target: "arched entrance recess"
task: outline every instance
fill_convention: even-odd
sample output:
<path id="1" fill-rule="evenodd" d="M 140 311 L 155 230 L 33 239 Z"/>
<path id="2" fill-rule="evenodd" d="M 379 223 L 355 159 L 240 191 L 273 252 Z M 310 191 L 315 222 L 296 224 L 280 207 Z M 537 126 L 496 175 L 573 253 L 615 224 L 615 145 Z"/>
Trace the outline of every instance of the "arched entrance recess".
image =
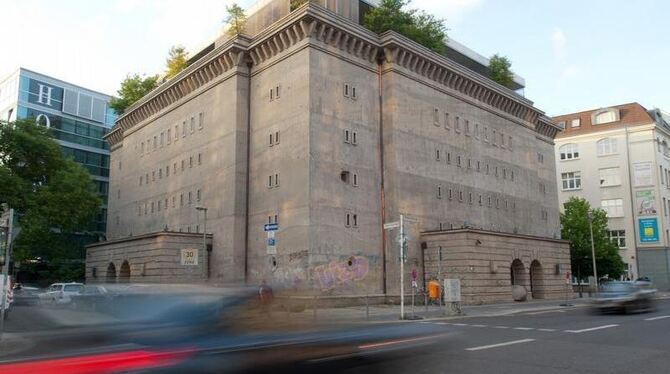
<path id="1" fill-rule="evenodd" d="M 105 282 L 108 283 L 115 283 L 116 281 L 116 270 L 115 265 L 111 262 L 110 262 L 107 268 Z"/>
<path id="2" fill-rule="evenodd" d="M 544 287 L 543 270 L 541 264 L 538 260 L 534 260 L 531 264 L 530 269 L 530 282 L 531 292 L 533 299 L 542 299 L 545 297 L 544 292 Z"/>
<path id="3" fill-rule="evenodd" d="M 124 260 L 120 269 L 119 276 L 119 282 L 122 283 L 128 283 L 130 279 L 130 268 L 129 264 L 127 260 Z"/>

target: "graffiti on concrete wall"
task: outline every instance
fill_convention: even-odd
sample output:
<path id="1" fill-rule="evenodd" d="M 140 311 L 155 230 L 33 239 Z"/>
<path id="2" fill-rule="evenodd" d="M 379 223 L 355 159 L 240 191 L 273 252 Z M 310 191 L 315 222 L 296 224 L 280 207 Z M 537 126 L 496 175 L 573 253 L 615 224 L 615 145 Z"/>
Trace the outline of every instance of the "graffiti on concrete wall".
<path id="1" fill-rule="evenodd" d="M 358 256 L 353 256 L 343 261 L 335 261 L 315 267 L 313 271 L 314 277 L 320 288 L 325 291 L 344 285 L 350 285 L 354 282 L 362 280 L 366 277 L 369 271 L 369 262 L 366 257 Z"/>

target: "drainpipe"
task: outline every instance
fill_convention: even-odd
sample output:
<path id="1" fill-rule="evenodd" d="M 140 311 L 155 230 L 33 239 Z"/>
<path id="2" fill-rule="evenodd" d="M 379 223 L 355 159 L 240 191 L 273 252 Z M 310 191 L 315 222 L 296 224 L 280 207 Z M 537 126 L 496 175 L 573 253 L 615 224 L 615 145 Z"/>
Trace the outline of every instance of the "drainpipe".
<path id="1" fill-rule="evenodd" d="M 248 71 L 248 75 L 247 79 L 248 83 L 247 98 L 247 128 L 246 151 L 246 178 L 245 197 L 246 201 L 245 206 L 245 240 L 244 247 L 245 251 L 244 270 L 244 279 L 245 285 L 248 281 L 249 244 L 249 209 L 250 193 L 249 189 L 250 183 L 250 141 L 251 134 L 250 130 L 251 124 L 251 74 L 252 62 L 247 62 Z"/>
<path id="2" fill-rule="evenodd" d="M 378 96 L 379 114 L 379 133 L 380 167 L 380 205 L 381 227 L 379 228 L 381 231 L 381 239 L 382 275 L 382 286 L 383 294 L 387 294 L 387 280 L 386 245 L 386 230 L 384 230 L 383 226 L 385 222 L 385 177 L 384 148 L 383 125 L 383 89 L 382 74 L 383 54 L 381 50 L 377 61 L 378 67 L 378 88 L 379 92 Z"/>

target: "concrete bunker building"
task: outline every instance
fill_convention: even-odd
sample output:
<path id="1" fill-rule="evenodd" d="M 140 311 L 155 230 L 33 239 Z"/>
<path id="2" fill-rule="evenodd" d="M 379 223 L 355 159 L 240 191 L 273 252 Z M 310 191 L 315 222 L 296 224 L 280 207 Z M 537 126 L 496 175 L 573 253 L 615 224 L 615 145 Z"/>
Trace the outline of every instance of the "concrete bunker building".
<path id="1" fill-rule="evenodd" d="M 88 247 L 86 276 L 88 281 L 177 282 L 266 282 L 294 289 L 315 289 L 327 295 L 399 295 L 399 254 L 395 231 L 384 232 L 383 225 L 405 214 L 419 221 L 408 226 L 409 248 L 405 289 L 410 290 L 412 270 L 416 269 L 421 282 L 436 277 L 461 278 L 464 302 L 475 303 L 512 300 L 512 284 L 524 286 L 535 298 L 562 297 L 570 261 L 568 245 L 560 236 L 553 139 L 559 129 L 526 98 L 477 72 L 477 54 L 451 41 L 444 57 L 392 31 L 378 36 L 360 25 L 361 13 L 371 6 L 363 1 L 340 2 L 337 8 L 329 2 L 312 2 L 290 11 L 288 0 L 259 2 L 249 18 L 248 36 L 223 37 L 194 57 L 189 67 L 132 106 L 119 119 L 107 139 L 111 145 L 111 163 L 108 241 Z M 278 230 L 269 235 L 263 228 L 276 223 Z M 206 234 L 202 208 L 207 208 Z M 519 90 L 524 82 L 516 77 Z"/>

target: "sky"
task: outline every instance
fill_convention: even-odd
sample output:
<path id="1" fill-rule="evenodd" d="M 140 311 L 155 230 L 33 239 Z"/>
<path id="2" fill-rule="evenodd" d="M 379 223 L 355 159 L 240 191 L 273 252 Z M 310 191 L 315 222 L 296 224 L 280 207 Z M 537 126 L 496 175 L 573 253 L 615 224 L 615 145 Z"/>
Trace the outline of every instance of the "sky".
<path id="1" fill-rule="evenodd" d="M 447 21 L 448 36 L 487 57 L 497 52 L 512 60 L 512 69 L 526 80 L 525 96 L 550 116 L 637 101 L 648 108 L 659 107 L 670 112 L 670 77 L 667 66 L 670 61 L 670 28 L 667 24 L 667 16 L 670 12 L 670 0 L 414 0 L 410 7 L 423 9 Z M 167 53 L 172 45 L 182 44 L 189 50 L 196 50 L 210 42 L 222 29 L 227 0 L 0 0 L 3 30 L 0 34 L 0 80 L 20 66 L 75 84 L 109 94 L 115 94 L 120 82 L 129 73 L 154 74 L 163 71 Z M 239 4 L 246 8 L 255 0 L 239 0 Z"/>

